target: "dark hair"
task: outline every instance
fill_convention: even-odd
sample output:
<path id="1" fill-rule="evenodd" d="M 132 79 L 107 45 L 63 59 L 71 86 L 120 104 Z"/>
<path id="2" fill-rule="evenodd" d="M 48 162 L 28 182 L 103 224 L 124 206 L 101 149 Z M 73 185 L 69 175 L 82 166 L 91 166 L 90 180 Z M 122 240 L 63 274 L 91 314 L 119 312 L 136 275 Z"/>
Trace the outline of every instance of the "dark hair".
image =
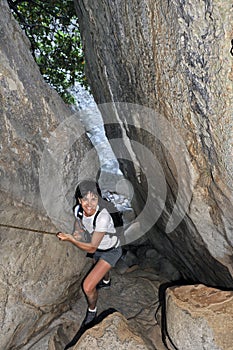
<path id="1" fill-rule="evenodd" d="M 96 182 L 92 180 L 82 180 L 77 186 L 75 193 L 75 199 L 78 200 L 79 198 L 81 199 L 86 196 L 89 192 L 97 195 L 101 198 L 102 197 L 100 188 L 97 182 Z"/>

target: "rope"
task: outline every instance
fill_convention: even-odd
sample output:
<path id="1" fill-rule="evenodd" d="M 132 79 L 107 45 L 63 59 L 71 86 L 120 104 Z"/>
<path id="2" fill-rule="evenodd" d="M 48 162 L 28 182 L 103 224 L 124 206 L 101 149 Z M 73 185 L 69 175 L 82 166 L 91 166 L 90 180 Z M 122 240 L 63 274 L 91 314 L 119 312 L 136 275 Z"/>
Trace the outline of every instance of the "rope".
<path id="1" fill-rule="evenodd" d="M 57 235 L 58 232 L 51 232 L 40 230 L 35 229 L 31 229 L 23 227 L 16 226 L 5 224 L 1 224 L 0 222 L 0 225 L 1 227 L 10 228 L 21 230 L 23 230 L 33 232 L 45 234 Z"/>

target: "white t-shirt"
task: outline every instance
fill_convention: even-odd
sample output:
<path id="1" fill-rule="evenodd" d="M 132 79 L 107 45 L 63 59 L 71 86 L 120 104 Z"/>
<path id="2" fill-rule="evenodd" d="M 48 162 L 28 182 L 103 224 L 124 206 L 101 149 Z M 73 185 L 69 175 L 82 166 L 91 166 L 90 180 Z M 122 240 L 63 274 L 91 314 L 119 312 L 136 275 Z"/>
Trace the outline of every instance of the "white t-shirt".
<path id="1" fill-rule="evenodd" d="M 116 232 L 112 218 L 108 211 L 104 207 L 100 212 L 97 217 L 95 227 L 95 231 L 98 232 L 104 232 L 106 233 L 102 239 L 98 247 L 100 249 L 104 249 L 102 250 L 108 249 L 112 247 L 117 246 L 116 242 L 117 244 L 118 239 L 116 235 L 110 235 Z M 87 217 L 83 212 L 83 215 L 82 222 L 84 226 L 89 233 L 93 233 L 93 223 L 96 213 L 99 209 L 98 205 L 97 208 L 95 212 L 92 216 Z M 78 210 L 77 206 L 75 209 L 75 216 L 77 216 Z"/>

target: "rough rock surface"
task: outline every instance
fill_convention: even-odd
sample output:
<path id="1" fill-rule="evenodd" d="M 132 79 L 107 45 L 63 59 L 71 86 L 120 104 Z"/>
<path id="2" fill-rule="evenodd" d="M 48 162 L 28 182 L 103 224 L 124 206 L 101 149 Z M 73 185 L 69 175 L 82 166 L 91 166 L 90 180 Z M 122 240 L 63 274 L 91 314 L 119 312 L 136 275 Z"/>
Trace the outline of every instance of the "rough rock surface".
<path id="1" fill-rule="evenodd" d="M 85 272 L 84 269 L 85 259 L 84 254 L 78 252 L 76 248 L 69 245 L 65 245 L 58 241 L 55 235 L 36 233 L 29 231 L 5 228 L 1 227 L 0 238 L 0 277 L 1 281 L 0 300 L 0 318 L 1 322 L 0 349 L 2 350 L 19 348 L 23 344 L 27 344 L 30 339 L 47 328 L 50 323 L 70 308 L 72 301 L 80 297 L 80 287 L 82 276 Z M 57 232 L 55 227 L 48 218 L 44 217 L 30 207 L 16 201 L 9 200 L 6 196 L 1 193 L 0 218 L 1 223 L 11 223 L 20 227 L 27 227 L 38 230 L 45 230 L 49 232 Z"/>
<path id="2" fill-rule="evenodd" d="M 233 76 L 231 48 L 233 12 L 231 0 L 222 2 L 217 0 L 194 3 L 190 1 L 134 1 L 121 0 L 120 2 L 104 0 L 99 3 L 88 0 L 75 1 L 82 34 L 87 62 L 87 73 L 93 94 L 97 103 L 112 103 L 112 109 L 103 107 L 103 117 L 107 125 L 109 112 L 117 125 L 107 128 L 109 138 L 121 138 L 113 150 L 128 161 L 121 160 L 121 170 L 133 185 L 136 202 L 135 210 L 140 213 L 148 201 L 148 192 L 157 204 L 150 217 L 156 216 L 156 210 L 162 212 L 150 232 L 149 236 L 156 249 L 169 258 L 181 272 L 184 277 L 213 286 L 233 286 L 232 256 L 233 250 L 232 222 L 233 218 L 232 197 L 233 182 L 232 177 L 232 128 Z M 166 193 L 163 198 L 157 188 L 164 189 Z M 136 110 L 129 103 L 140 105 Z M 147 184 L 152 183 L 147 194 Z M 122 106 L 119 102 L 128 103 Z M 149 113 L 145 106 L 150 108 Z"/>
<path id="3" fill-rule="evenodd" d="M 142 268 L 139 266 L 132 267 L 122 273 L 121 269 L 118 265 L 111 273 L 112 283 L 111 289 L 102 289 L 99 291 L 98 308 L 98 323 L 102 320 L 114 310 L 122 314 L 128 320 L 128 325 L 132 331 L 142 338 L 148 349 L 153 350 L 166 350 L 162 343 L 160 328 L 155 318 L 155 313 L 158 306 L 158 289 L 162 276 L 158 276 L 158 270 L 146 268 Z M 64 313 L 47 328 L 24 347 L 24 350 L 42 350 L 46 349 L 51 350 L 63 350 L 66 345 L 78 334 L 76 341 L 84 334 L 80 330 L 80 326 L 85 315 L 86 311 L 86 301 L 83 293 L 80 299 L 76 300 L 71 309 Z M 163 281 L 167 281 L 166 276 Z M 109 332 L 106 328 L 106 334 Z"/>
<path id="4" fill-rule="evenodd" d="M 208 349 L 215 350 L 231 350 L 233 347 L 233 291 L 223 291 L 213 288 L 209 288 L 203 285 L 191 285 L 189 286 L 175 287 L 167 290 L 167 328 L 170 338 L 177 348 L 181 350 L 185 350 L 189 349 L 196 350 Z"/>
<path id="5" fill-rule="evenodd" d="M 84 154 L 91 149 L 90 143 L 84 134 L 77 144 L 72 146 L 69 156 L 69 164 L 64 162 L 63 172 L 64 186 L 58 186 L 56 179 L 59 174 L 53 168 L 47 179 L 48 183 L 40 181 L 41 176 L 40 169 L 45 172 L 48 167 L 41 167 L 42 154 L 49 146 L 50 138 L 58 136 L 57 127 L 63 122 L 70 118 L 71 112 L 54 90 L 45 83 L 29 51 L 29 42 L 11 14 L 6 1 L 1 1 L 0 26 L 0 95 L 1 151 L 0 172 L 1 176 L 0 191 L 0 223 L 55 233 L 65 227 L 71 231 L 73 225 L 72 210 L 74 186 L 77 176 L 69 176 L 71 167 L 77 169 Z M 0 350 L 18 349 L 40 332 L 47 328 L 51 322 L 70 307 L 70 302 L 79 296 L 82 277 L 85 272 L 84 266 L 86 262 L 85 255 L 73 247 L 58 241 L 55 236 L 16 229 L 0 226 L 0 322 L 1 326 L 0 343 Z M 87 171 L 91 173 L 92 165 L 98 163 L 95 155 Z M 49 207 L 53 208 L 54 218 L 46 211 Z M 66 135 L 60 135 L 58 142 L 62 144 Z M 41 192 L 42 186 L 44 191 L 42 202 Z M 50 186 L 51 180 L 56 186 Z"/>
<path id="6" fill-rule="evenodd" d="M 144 149 L 137 150 L 135 144 L 130 145 L 129 138 L 134 139 L 152 151 L 160 161 L 168 185 L 166 205 L 163 214 L 157 224 L 147 237 L 156 249 L 148 253 L 152 264 L 159 266 L 160 272 L 167 257 L 184 276 L 217 285 L 232 286 L 232 197 L 231 159 L 232 119 L 230 114 L 232 101 L 232 63 L 229 48 L 232 31 L 231 27 L 232 5 L 230 1 L 205 1 L 195 5 L 190 2 L 109 1 L 94 2 L 88 0 L 78 2 L 83 14 L 80 18 L 88 62 L 88 73 L 94 94 L 97 102 L 126 101 L 154 108 L 177 129 L 186 146 L 185 157 L 173 152 L 180 144 L 174 137 L 165 142 L 160 129 L 156 135 L 160 142 L 152 137 L 153 131 L 159 128 L 155 121 L 130 112 L 121 127 L 112 126 L 108 130 L 109 134 L 123 139 L 117 144 L 120 149 L 126 144 L 130 155 L 135 163 L 121 161 L 122 168 L 134 186 L 134 192 L 139 212 L 146 201 L 146 181 L 158 173 L 157 165 L 150 161 L 150 171 L 146 180 L 139 163 L 148 156 Z M 73 190 L 81 171 L 82 176 L 96 172 L 98 164 L 95 152 L 89 152 L 91 148 L 83 129 L 78 130 L 73 119 L 67 125 L 71 112 L 54 91 L 45 84 L 29 52 L 29 43 L 10 13 L 6 1 L 2 0 L 0 18 L 0 70 L 1 88 L 0 92 L 1 150 L 1 200 L 0 217 L 2 223 L 55 232 L 62 227 L 71 228 L 71 211 Z M 80 323 L 85 312 L 86 302 L 79 294 L 86 261 L 84 255 L 72 247 L 56 240 L 54 236 L 1 227 L 0 276 L 1 280 L 0 307 L 1 330 L 0 341 L 1 350 L 24 348 L 57 350 L 69 340 L 77 325 L 77 314 L 72 313 L 73 323 L 67 321 L 68 311 L 61 318 L 57 317 L 70 307 L 70 303 L 79 298 L 78 315 Z M 145 341 L 148 348 L 159 348 L 155 342 L 157 331 L 154 316 L 157 300 L 157 291 L 153 283 L 156 278 L 154 271 L 147 284 L 145 274 L 134 271 L 135 280 L 130 282 L 124 275 L 119 279 L 113 299 L 107 291 L 103 291 L 99 306 L 104 310 L 110 306 L 110 300 L 138 332 L 144 329 L 148 337 Z M 181 224 L 171 233 L 165 232 L 180 186 L 183 190 L 181 198 L 185 201 L 192 185 L 192 194 L 186 216 Z M 171 267 L 172 276 L 177 276 L 177 270 Z M 118 107 L 119 111 L 119 121 L 125 118 Z M 84 158 L 88 152 L 88 169 Z M 159 261 L 156 257 L 157 250 L 161 253 Z M 152 133 L 146 133 L 144 129 L 149 129 Z M 144 299 L 137 303 L 143 294 Z M 127 126 L 130 122 L 135 128 Z"/>
<path id="7" fill-rule="evenodd" d="M 114 349 L 145 350 L 149 350 L 145 344 L 142 339 L 132 332 L 129 327 L 125 318 L 119 313 L 114 313 L 105 319 L 100 324 L 95 326 L 89 330 L 85 333 L 74 347 L 74 350 L 85 350 L 92 347 L 96 349 L 105 349 L 107 350 Z"/>

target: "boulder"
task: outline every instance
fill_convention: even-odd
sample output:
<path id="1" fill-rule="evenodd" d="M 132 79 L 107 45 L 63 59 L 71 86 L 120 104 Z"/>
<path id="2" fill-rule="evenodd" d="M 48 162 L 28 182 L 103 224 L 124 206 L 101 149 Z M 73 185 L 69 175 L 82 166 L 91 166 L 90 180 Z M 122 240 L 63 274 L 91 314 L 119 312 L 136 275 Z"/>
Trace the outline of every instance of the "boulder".
<path id="1" fill-rule="evenodd" d="M 207 349 L 214 350 L 231 350 L 233 342 L 233 291 L 225 291 L 199 284 L 193 285 L 168 288 L 166 298 L 166 309 L 167 331 L 170 339 L 175 346 L 180 350 L 188 350 L 186 349 L 199 350 Z"/>
<path id="2" fill-rule="evenodd" d="M 121 313 L 115 312 L 106 318 L 99 324 L 86 331 L 74 347 L 74 350 L 85 350 L 90 348 L 111 350 L 115 349 L 140 350 L 148 350 L 148 348 L 140 337 L 131 330 L 128 324 L 126 319 Z"/>

